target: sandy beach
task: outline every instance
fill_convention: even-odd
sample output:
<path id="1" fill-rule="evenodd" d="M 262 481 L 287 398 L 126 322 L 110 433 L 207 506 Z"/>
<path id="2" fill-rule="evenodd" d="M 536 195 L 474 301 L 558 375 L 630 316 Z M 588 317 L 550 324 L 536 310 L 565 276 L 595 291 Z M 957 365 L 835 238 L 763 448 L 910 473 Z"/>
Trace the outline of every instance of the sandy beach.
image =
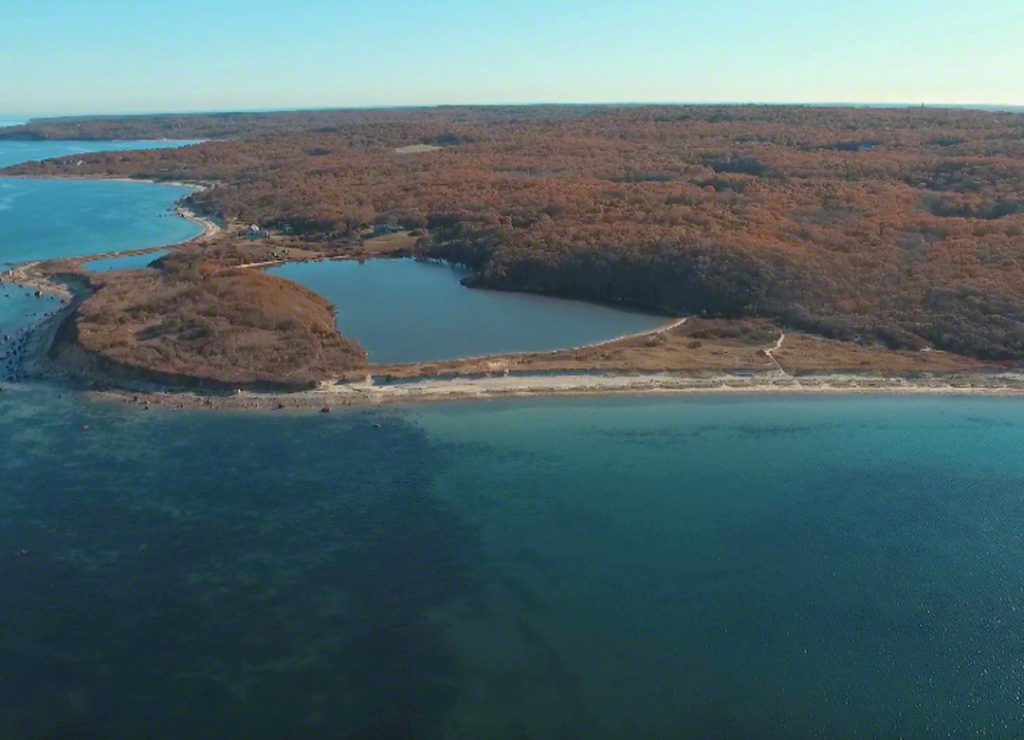
<path id="1" fill-rule="evenodd" d="M 369 378 L 361 382 L 325 384 L 314 390 L 280 393 L 241 391 L 231 394 L 212 394 L 166 390 L 162 391 L 136 392 L 118 390 L 94 391 L 89 394 L 99 400 L 176 409 L 272 410 L 297 409 L 328 411 L 341 408 L 457 401 L 477 401 L 522 398 L 600 396 L 777 394 L 781 395 L 874 394 L 921 395 L 1024 396 L 1024 373 L 975 374 L 908 378 L 845 374 L 830 374 L 796 377 L 771 372 L 748 375 L 726 373 L 698 376 L 668 373 L 614 374 L 567 373 L 536 375 L 506 375 L 487 377 L 427 378 L 408 382 L 390 383 Z"/>

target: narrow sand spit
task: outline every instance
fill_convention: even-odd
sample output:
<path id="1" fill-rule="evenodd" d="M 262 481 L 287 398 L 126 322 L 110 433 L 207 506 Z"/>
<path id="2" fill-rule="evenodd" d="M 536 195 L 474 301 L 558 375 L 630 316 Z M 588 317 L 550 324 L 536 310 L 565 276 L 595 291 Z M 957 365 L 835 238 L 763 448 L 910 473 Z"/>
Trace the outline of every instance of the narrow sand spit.
<path id="1" fill-rule="evenodd" d="M 285 393 L 264 393 L 244 391 L 223 395 L 166 391 L 153 392 L 103 391 L 93 393 L 97 399 L 179 409 L 292 409 L 329 410 L 336 408 L 418 403 L 526 398 L 587 396 L 793 394 L 838 395 L 856 394 L 1024 396 L 1024 373 L 907 378 L 841 374 L 812 375 L 796 378 L 773 371 L 751 375 L 720 374 L 704 376 L 691 376 L 669 373 L 619 374 L 564 373 L 540 375 L 514 375 L 493 377 L 431 378 L 399 383 L 379 383 L 370 378 L 362 382 L 326 384 L 314 390 Z"/>

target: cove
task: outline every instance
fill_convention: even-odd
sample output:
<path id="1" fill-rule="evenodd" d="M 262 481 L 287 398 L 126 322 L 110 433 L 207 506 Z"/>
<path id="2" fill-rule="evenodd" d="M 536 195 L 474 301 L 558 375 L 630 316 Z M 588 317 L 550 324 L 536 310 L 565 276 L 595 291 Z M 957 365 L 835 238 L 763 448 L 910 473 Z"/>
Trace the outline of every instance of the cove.
<path id="1" fill-rule="evenodd" d="M 188 187 L 126 182 L 0 178 L 0 263 L 13 263 L 96 254 L 172 244 L 192 238 L 201 233 L 200 225 L 177 216 L 173 209 L 174 203 L 192 191 Z"/>
<path id="2" fill-rule="evenodd" d="M 300 283 L 330 300 L 337 309 L 339 331 L 357 340 L 368 351 L 371 362 L 384 364 L 440 360 L 512 352 L 545 351 L 588 344 L 655 328 L 667 322 L 664 317 L 576 301 L 528 294 L 465 288 L 459 281 L 469 273 L 444 264 L 405 260 L 337 261 L 292 264 L 270 269 L 270 273 Z"/>
<path id="3" fill-rule="evenodd" d="M 173 209 L 174 203 L 191 192 L 188 187 L 114 181 L 0 178 L 0 270 L 19 262 L 96 254 L 177 243 L 198 235 L 202 231 L 198 225 L 177 216 Z M 21 163 L 90 152 L 181 147 L 196 141 L 10 141 L 0 141 L 0 167 Z"/>

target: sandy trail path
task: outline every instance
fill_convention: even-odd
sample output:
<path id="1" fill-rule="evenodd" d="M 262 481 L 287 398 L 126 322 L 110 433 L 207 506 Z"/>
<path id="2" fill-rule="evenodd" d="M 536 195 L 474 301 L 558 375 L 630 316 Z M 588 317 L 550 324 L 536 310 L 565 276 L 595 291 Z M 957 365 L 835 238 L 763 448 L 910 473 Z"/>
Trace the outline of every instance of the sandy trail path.
<path id="1" fill-rule="evenodd" d="M 764 354 L 768 357 L 779 372 L 787 376 L 789 375 L 780 364 L 774 354 L 776 352 L 781 349 L 786 337 L 786 335 L 783 331 L 776 343 L 773 347 L 764 350 Z"/>

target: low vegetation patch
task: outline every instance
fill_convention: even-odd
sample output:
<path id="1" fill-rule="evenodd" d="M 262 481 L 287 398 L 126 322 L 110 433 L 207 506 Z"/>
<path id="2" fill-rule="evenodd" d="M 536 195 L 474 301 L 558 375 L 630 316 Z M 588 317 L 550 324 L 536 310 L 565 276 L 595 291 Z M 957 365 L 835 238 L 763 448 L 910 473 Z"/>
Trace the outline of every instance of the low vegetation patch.
<path id="1" fill-rule="evenodd" d="M 162 260 L 160 269 L 107 273 L 90 277 L 95 292 L 74 313 L 59 342 L 72 342 L 103 367 L 154 379 L 237 387 L 304 388 L 366 365 L 366 355 L 358 344 L 339 335 L 332 307 L 326 300 L 299 285 L 253 270 L 232 269 L 204 263 L 199 249 Z M 57 347 L 69 357 L 68 346 Z"/>

